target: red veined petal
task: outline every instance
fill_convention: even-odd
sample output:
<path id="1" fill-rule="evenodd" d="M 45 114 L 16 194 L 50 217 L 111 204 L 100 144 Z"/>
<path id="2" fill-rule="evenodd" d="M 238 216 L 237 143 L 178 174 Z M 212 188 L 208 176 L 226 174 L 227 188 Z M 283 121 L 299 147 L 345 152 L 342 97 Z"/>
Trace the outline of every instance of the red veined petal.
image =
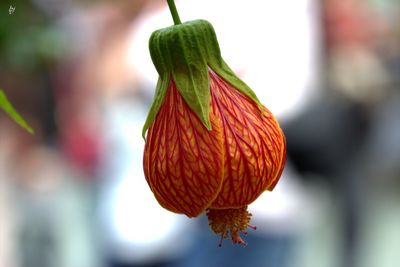
<path id="1" fill-rule="evenodd" d="M 257 104 L 252 100 L 234 88 L 214 72 L 210 70 L 210 85 L 212 102 L 213 108 L 220 111 L 224 132 L 225 146 L 225 154 L 224 177 L 223 185 L 218 196 L 212 204 L 210 208 L 220 209 L 223 208 L 238 208 L 249 204 L 255 200 L 261 193 L 267 189 L 272 189 L 278 180 L 284 166 L 286 158 L 285 138 L 280 128 L 278 123 L 271 113 L 264 106 L 262 116 Z"/>
<path id="2" fill-rule="evenodd" d="M 200 121 L 195 113 L 191 110 L 177 90 L 175 83 L 171 81 L 162 106 L 154 122 L 148 131 L 146 142 L 144 158 L 144 169 L 146 179 L 157 200 L 164 208 L 177 213 L 183 213 L 190 217 L 195 217 L 205 210 L 216 197 L 222 185 L 224 155 L 221 116 L 215 108 L 211 107 L 210 116 L 212 131 L 208 131 Z"/>

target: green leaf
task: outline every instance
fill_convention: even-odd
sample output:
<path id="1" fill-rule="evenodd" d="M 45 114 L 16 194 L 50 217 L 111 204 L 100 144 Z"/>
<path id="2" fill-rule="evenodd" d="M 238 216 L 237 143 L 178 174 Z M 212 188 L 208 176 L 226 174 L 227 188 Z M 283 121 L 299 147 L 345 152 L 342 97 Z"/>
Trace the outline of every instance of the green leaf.
<path id="1" fill-rule="evenodd" d="M 34 134 L 34 130 L 15 109 L 11 103 L 9 101 L 6 96 L 4 92 L 0 88 L 0 108 L 4 110 L 12 119 L 28 132 L 31 134 Z"/>

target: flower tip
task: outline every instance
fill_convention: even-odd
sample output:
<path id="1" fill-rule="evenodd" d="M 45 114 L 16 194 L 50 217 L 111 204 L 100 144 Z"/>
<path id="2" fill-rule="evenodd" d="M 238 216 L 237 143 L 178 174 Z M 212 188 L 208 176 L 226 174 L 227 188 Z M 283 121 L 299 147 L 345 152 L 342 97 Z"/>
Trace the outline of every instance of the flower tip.
<path id="1" fill-rule="evenodd" d="M 248 224 L 247 227 L 250 228 L 255 231 L 256 229 L 257 231 L 257 227 L 250 224 Z"/>
<path id="2" fill-rule="evenodd" d="M 241 246 L 245 247 L 249 244 L 238 235 L 234 235 L 236 236 L 232 236 L 232 241 L 234 244 L 243 245 Z"/>
<path id="3" fill-rule="evenodd" d="M 207 215 L 211 229 L 217 234 L 221 234 L 221 238 L 218 246 L 221 247 L 222 245 L 223 239 L 228 238 L 230 234 L 233 243 L 241 245 L 245 247 L 248 244 L 238 235 L 241 233 L 247 234 L 246 230 L 248 227 L 255 230 L 256 228 L 255 226 L 249 225 L 251 214 L 247 210 L 247 206 L 236 209 L 210 209 L 207 211 Z"/>

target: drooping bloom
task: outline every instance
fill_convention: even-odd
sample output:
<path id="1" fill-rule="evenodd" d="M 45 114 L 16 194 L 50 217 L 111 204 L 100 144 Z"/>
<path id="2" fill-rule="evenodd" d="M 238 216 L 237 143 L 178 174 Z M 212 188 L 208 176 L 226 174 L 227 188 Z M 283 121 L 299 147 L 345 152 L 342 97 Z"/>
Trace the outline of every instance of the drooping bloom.
<path id="1" fill-rule="evenodd" d="M 221 235 L 221 240 L 230 236 L 235 243 L 246 244 L 239 235 L 248 228 L 251 215 L 247 210 L 247 206 L 266 190 L 272 190 L 280 178 L 286 159 L 285 137 L 277 121 L 268 109 L 261 104 L 252 90 L 234 74 L 222 58 L 214 29 L 208 21 L 196 20 L 156 31 L 150 37 L 150 51 L 153 62 L 160 76 L 157 86 L 155 98 L 143 130 L 144 136 L 147 130 L 144 158 L 144 169 L 146 180 L 160 205 L 173 212 L 195 217 L 206 211 L 211 229 L 216 233 Z"/>

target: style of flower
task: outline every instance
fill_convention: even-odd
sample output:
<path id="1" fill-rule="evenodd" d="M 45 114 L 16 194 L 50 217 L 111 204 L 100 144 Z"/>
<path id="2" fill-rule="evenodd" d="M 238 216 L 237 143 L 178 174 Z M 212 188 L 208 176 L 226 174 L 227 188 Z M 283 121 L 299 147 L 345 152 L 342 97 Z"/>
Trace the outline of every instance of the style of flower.
<path id="1" fill-rule="evenodd" d="M 247 206 L 255 200 L 266 190 L 272 190 L 280 178 L 286 159 L 285 137 L 277 121 L 268 109 L 261 105 L 253 91 L 237 77 L 222 59 L 214 30 L 209 21 L 197 20 L 155 31 L 150 38 L 150 54 L 160 76 L 157 86 L 155 98 L 143 130 L 145 138 L 144 171 L 147 182 L 161 206 L 173 212 L 195 217 L 206 212 L 211 229 L 223 239 L 231 237 L 234 243 L 246 245 L 245 241 L 240 237 L 240 233 L 246 233 L 247 228 L 256 228 L 249 224 L 251 215 L 247 210 Z"/>

